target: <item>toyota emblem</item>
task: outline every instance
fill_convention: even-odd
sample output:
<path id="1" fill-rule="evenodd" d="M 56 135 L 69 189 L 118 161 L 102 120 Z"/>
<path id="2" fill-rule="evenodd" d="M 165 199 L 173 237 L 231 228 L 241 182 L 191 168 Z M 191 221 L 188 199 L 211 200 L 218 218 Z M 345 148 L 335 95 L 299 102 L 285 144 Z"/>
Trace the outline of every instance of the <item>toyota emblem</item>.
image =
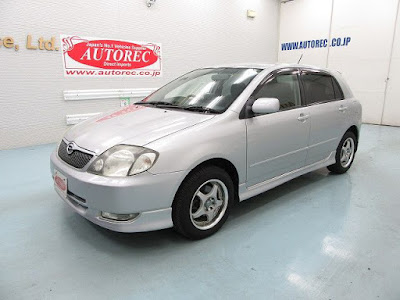
<path id="1" fill-rule="evenodd" d="M 72 142 L 68 144 L 66 150 L 68 155 L 71 155 L 75 149 L 75 144 Z"/>

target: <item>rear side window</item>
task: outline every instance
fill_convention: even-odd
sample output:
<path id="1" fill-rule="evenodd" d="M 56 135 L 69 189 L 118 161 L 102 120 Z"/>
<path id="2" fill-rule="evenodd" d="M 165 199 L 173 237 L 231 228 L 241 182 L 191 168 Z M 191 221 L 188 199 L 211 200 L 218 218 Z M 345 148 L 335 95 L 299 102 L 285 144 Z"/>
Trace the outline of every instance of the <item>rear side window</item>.
<path id="1" fill-rule="evenodd" d="M 342 100 L 344 99 L 344 95 L 342 90 L 337 81 L 332 76 L 333 87 L 334 85 L 335 99 L 338 100 Z"/>
<path id="2" fill-rule="evenodd" d="M 343 94 L 335 79 L 331 76 L 326 74 L 302 73 L 302 81 L 304 89 L 306 100 L 308 104 L 343 99 Z"/>
<path id="3" fill-rule="evenodd" d="M 274 77 L 265 82 L 255 94 L 254 97 L 255 99 L 262 98 L 277 98 L 280 102 L 280 110 L 284 110 L 300 106 L 301 104 L 301 100 L 299 84 L 297 77 L 297 75 L 289 74 L 281 74 Z"/>

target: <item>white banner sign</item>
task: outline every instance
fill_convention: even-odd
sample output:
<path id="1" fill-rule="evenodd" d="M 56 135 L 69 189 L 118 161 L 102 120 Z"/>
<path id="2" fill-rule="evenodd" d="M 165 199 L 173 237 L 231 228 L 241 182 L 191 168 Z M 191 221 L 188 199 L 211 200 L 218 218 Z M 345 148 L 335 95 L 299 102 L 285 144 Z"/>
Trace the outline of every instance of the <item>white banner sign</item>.
<path id="1" fill-rule="evenodd" d="M 161 44 L 157 43 L 139 42 L 123 40 L 116 40 L 100 38 L 86 37 L 82 37 L 71 35 L 60 35 L 60 39 L 62 44 L 62 50 L 64 70 L 64 74 L 67 78 L 71 76 L 78 77 L 82 77 L 89 76 L 91 77 L 102 76 L 160 77 L 162 75 L 161 66 Z"/>

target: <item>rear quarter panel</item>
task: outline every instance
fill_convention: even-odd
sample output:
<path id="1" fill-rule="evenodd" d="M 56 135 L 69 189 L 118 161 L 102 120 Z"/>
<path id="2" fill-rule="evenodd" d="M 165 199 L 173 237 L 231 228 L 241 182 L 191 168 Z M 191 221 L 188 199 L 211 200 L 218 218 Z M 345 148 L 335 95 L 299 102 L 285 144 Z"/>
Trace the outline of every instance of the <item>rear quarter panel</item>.
<path id="1" fill-rule="evenodd" d="M 357 99 L 353 97 L 354 98 L 349 99 L 348 102 L 348 108 L 349 106 L 348 115 L 348 122 L 350 126 L 349 127 L 354 125 L 357 126 L 358 130 L 358 134 L 360 133 L 362 121 L 362 107 L 360 103 Z"/>
<path id="2" fill-rule="evenodd" d="M 347 120 L 347 129 L 344 130 L 346 130 L 350 127 L 355 125 L 358 129 L 358 132 L 360 132 L 362 120 L 362 107 L 360 103 L 354 96 L 349 86 L 344 78 L 341 73 L 337 72 L 331 72 L 332 76 L 333 75 L 340 85 L 344 94 L 345 98 L 347 101 L 348 110 L 347 117 L 346 122 Z"/>

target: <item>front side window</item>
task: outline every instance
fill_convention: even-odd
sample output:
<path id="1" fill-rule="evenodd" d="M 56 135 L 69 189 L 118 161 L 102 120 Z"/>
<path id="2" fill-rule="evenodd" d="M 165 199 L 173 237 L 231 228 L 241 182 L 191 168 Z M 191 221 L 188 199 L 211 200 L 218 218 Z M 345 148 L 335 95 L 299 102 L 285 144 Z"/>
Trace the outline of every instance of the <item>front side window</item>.
<path id="1" fill-rule="evenodd" d="M 308 104 L 311 104 L 321 102 L 331 101 L 336 99 L 335 95 L 334 80 L 330 75 L 324 74 L 320 74 L 306 73 L 302 75 L 302 81 L 304 89 L 306 100 Z M 338 99 L 343 95 L 338 95 Z"/>
<path id="2" fill-rule="evenodd" d="M 301 97 L 299 83 L 296 74 L 282 74 L 271 78 L 265 82 L 261 88 L 256 92 L 254 96 L 255 100 L 259 98 L 277 98 L 280 102 L 280 110 L 285 110 L 300 106 L 301 106 Z"/>
<path id="3" fill-rule="evenodd" d="M 158 90 L 137 104 L 150 105 L 166 108 L 190 110 L 217 113 L 221 113 L 225 111 L 243 91 L 247 86 L 261 70 L 257 69 L 241 68 L 216 68 L 212 69 L 202 69 L 191 72 L 171 82 Z"/>

